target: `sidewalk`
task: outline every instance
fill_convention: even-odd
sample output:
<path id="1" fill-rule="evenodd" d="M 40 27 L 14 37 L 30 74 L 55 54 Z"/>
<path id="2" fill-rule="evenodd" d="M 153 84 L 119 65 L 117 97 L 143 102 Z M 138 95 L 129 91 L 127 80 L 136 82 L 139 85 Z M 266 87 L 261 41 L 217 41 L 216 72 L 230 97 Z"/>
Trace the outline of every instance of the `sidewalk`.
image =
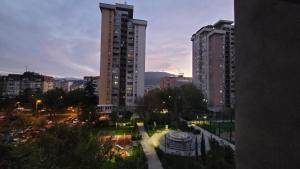
<path id="1" fill-rule="evenodd" d="M 153 144 L 149 138 L 149 137 L 146 131 L 145 130 L 143 123 L 137 123 L 140 134 L 141 132 L 142 138 L 141 145 L 142 145 L 144 152 L 147 158 L 148 165 L 148 169 L 163 169 L 162 165 L 158 157 L 154 148 Z"/>

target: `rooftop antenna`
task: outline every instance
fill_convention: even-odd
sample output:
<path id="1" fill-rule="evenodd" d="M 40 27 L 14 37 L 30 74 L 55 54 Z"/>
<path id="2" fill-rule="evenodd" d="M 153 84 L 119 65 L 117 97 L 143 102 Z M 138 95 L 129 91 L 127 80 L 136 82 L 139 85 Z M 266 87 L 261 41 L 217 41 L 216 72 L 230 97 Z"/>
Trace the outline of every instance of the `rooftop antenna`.
<path id="1" fill-rule="evenodd" d="M 24 72 L 28 72 L 28 65 L 25 65 L 25 69 L 26 71 Z"/>

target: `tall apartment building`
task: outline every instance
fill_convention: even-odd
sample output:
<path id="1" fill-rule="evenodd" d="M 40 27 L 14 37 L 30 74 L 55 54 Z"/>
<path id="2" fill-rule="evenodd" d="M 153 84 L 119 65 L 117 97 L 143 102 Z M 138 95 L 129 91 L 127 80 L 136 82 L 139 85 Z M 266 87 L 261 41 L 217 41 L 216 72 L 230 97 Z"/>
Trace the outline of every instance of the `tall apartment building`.
<path id="1" fill-rule="evenodd" d="M 100 77 L 99 102 L 100 105 L 112 105 L 121 107 L 134 106 L 137 97 L 142 97 L 144 94 L 144 83 L 145 61 L 145 43 L 147 22 L 143 20 L 133 19 L 133 6 L 125 4 L 114 4 L 116 5 L 100 3 L 100 9 L 102 14 L 101 31 L 101 54 Z"/>
<path id="2" fill-rule="evenodd" d="M 194 34 L 192 36 L 191 40 L 193 44 L 193 82 L 202 92 L 204 96 L 208 102 L 208 108 L 212 111 L 221 111 L 225 108 L 233 108 L 235 103 L 235 75 L 234 71 L 235 67 L 235 59 L 234 48 L 235 44 L 234 39 L 234 26 L 232 21 L 221 20 L 212 25 L 210 25 L 203 27 Z"/>
<path id="3" fill-rule="evenodd" d="M 33 90 L 31 91 L 36 93 L 39 89 L 41 92 L 46 92 L 54 87 L 53 78 L 49 76 L 46 76 L 42 75 L 32 72 L 25 72 L 22 74 L 10 74 L 6 76 L 0 76 L 0 97 L 3 98 L 13 98 L 22 94 L 23 94 L 24 90 L 29 89 Z"/>

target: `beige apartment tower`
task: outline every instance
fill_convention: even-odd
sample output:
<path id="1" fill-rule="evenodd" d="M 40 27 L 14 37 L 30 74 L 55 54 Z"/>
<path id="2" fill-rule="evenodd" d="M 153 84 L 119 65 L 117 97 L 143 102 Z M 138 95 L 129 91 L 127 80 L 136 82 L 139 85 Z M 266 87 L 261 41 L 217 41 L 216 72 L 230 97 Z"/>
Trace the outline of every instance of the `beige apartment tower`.
<path id="1" fill-rule="evenodd" d="M 147 21 L 141 20 L 133 19 L 133 6 L 125 4 L 114 4 L 116 5 L 100 3 L 100 9 L 102 14 L 101 27 L 101 53 L 100 76 L 99 101 L 99 105 L 111 105 L 121 107 L 135 106 L 135 103 L 138 97 L 142 97 L 144 94 L 144 83 L 145 61 L 145 42 Z"/>
<path id="2" fill-rule="evenodd" d="M 235 104 L 235 43 L 234 39 L 235 35 L 234 26 L 232 21 L 220 20 L 212 25 L 208 25 L 203 27 L 194 34 L 191 39 L 193 43 L 193 58 L 192 56 L 193 64 L 193 82 L 202 92 L 208 105 L 209 110 L 216 112 L 220 112 L 228 108 L 234 108 Z"/>

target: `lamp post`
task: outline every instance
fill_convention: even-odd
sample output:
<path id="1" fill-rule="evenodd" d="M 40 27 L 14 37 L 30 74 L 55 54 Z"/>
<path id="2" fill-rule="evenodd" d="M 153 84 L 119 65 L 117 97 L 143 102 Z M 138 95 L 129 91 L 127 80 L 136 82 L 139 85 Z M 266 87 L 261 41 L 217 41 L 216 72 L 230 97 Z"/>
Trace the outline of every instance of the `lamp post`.
<path id="1" fill-rule="evenodd" d="M 41 98 L 40 100 L 39 98 L 38 101 L 37 99 L 35 103 L 37 104 L 35 104 L 36 112 L 37 113 L 38 113 L 37 108 L 38 110 L 38 104 L 41 104 L 42 102 Z"/>
<path id="2" fill-rule="evenodd" d="M 18 100 L 15 104 L 15 107 L 18 108 L 20 107 L 20 102 Z"/>

